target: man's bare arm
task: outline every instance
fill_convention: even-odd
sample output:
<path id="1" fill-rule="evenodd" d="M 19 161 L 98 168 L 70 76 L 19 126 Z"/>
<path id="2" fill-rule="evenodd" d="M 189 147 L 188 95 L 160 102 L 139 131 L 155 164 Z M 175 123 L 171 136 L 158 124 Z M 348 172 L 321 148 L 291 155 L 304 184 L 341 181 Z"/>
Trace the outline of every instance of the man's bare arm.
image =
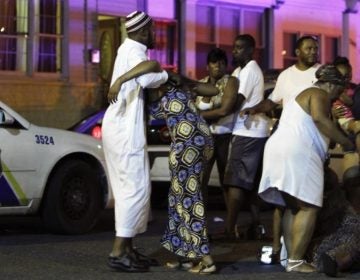
<path id="1" fill-rule="evenodd" d="M 214 85 L 208 83 L 204 83 L 182 76 L 181 78 L 181 82 L 184 89 L 186 90 L 186 89 L 190 91 L 195 95 L 206 96 L 213 96 L 219 94 L 219 92 L 218 88 Z"/>
<path id="2" fill-rule="evenodd" d="M 256 105 L 252 107 L 250 107 L 240 111 L 240 114 L 241 116 L 245 114 L 251 114 L 249 115 L 260 113 L 267 113 L 274 109 L 278 104 L 269 99 L 265 99 Z"/>
<path id="3" fill-rule="evenodd" d="M 109 103 L 111 103 L 116 102 L 118 94 L 120 90 L 122 84 L 132 79 L 148 73 L 155 72 L 159 72 L 163 71 L 160 65 L 157 61 L 153 60 L 148 60 L 150 61 L 145 61 L 141 62 L 134 67 L 130 70 L 119 77 L 118 77 L 109 90 L 108 95 L 108 99 Z"/>
<path id="4" fill-rule="evenodd" d="M 237 78 L 233 77 L 230 77 L 224 89 L 224 93 L 222 97 L 221 105 L 219 108 L 211 109 L 213 110 L 202 111 L 201 114 L 205 119 L 207 119 L 211 120 L 220 118 L 225 116 L 233 112 L 235 107 L 238 93 L 239 82 Z"/>

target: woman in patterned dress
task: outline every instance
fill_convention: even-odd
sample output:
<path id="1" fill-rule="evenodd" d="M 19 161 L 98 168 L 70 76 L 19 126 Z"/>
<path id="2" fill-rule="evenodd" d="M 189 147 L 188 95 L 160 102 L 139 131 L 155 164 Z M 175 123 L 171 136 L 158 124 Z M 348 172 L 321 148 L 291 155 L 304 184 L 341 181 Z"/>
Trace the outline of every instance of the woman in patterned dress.
<path id="1" fill-rule="evenodd" d="M 169 221 L 161 243 L 164 247 L 178 256 L 187 259 L 195 259 L 204 258 L 207 264 L 211 263 L 209 252 L 209 242 L 207 231 L 204 209 L 203 196 L 201 192 L 201 179 L 202 173 L 207 161 L 211 158 L 213 151 L 213 143 L 209 128 L 205 121 L 198 113 L 193 100 L 192 95 L 172 87 L 158 102 L 153 103 L 150 107 L 151 113 L 155 118 L 161 118 L 166 120 L 170 135 L 172 140 L 169 157 L 169 165 L 170 169 L 171 185 L 168 198 L 169 202 L 168 209 Z"/>
<path id="2" fill-rule="evenodd" d="M 198 112 L 195 105 L 194 92 L 200 95 L 211 96 L 219 93 L 215 86 L 186 79 L 186 89 L 167 84 L 158 88 L 156 92 L 162 96 L 149 106 L 150 112 L 153 117 L 159 119 L 165 119 L 171 136 L 171 143 L 169 157 L 169 163 L 171 182 L 168 198 L 168 224 L 160 243 L 168 250 L 177 255 L 179 261 L 167 263 L 167 267 L 187 269 L 192 273 L 207 274 L 216 272 L 216 267 L 210 254 L 209 243 L 201 184 L 202 173 L 213 152 L 213 140 L 208 125 Z M 118 85 L 130 79 L 146 73 L 155 71 L 159 68 L 154 61 L 141 63 L 119 78 Z M 197 265 L 193 267 L 193 262 L 200 260 Z"/>

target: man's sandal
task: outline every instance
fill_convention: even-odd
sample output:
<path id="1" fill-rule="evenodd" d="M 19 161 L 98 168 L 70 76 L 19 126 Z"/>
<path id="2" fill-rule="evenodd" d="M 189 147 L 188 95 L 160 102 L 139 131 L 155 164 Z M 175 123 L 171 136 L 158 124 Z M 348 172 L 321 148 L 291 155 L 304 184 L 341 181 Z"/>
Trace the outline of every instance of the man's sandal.
<path id="1" fill-rule="evenodd" d="M 109 256 L 108 259 L 108 266 L 113 269 L 124 272 L 145 272 L 149 271 L 149 270 L 148 266 L 142 263 L 138 263 L 133 257 L 128 254 L 125 254 L 121 256 Z"/>
<path id="2" fill-rule="evenodd" d="M 192 268 L 188 270 L 188 271 L 192 273 L 203 274 L 211 274 L 216 272 L 216 267 L 214 263 L 210 264 L 205 264 L 204 262 L 200 262 L 199 264 Z"/>
<path id="3" fill-rule="evenodd" d="M 294 272 L 307 273 L 311 273 L 316 271 L 316 268 L 314 267 L 310 264 L 305 261 L 307 260 L 302 259 L 300 260 L 288 259 L 288 262 L 286 268 L 285 267 L 286 272 Z"/>
<path id="4" fill-rule="evenodd" d="M 132 252 L 136 261 L 139 261 L 137 262 L 142 263 L 149 266 L 160 266 L 160 263 L 155 259 L 145 255 L 139 252 L 138 250 L 134 248 Z"/>

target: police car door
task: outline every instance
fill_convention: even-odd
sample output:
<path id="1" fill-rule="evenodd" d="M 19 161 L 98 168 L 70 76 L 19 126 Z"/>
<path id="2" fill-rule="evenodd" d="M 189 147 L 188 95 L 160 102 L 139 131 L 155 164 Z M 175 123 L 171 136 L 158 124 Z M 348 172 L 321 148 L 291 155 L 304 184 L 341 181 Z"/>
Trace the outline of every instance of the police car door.
<path id="1" fill-rule="evenodd" d="M 2 173 L 0 177 L 0 209 L 5 207 L 24 206 L 28 205 L 32 197 L 34 182 L 37 178 L 34 175 L 36 171 L 37 161 L 35 156 L 34 141 L 31 132 L 8 111 L 4 108 L 0 108 L 0 143 L 1 157 Z"/>

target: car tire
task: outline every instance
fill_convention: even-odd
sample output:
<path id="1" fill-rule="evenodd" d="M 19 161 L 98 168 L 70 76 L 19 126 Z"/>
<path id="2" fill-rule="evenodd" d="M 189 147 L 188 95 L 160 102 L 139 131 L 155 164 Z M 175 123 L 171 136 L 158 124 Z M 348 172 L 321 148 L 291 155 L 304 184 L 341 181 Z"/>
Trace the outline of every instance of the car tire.
<path id="1" fill-rule="evenodd" d="M 67 234 L 81 234 L 90 231 L 96 223 L 102 207 L 102 193 L 98 177 L 94 169 L 88 164 L 81 160 L 70 160 L 65 162 L 55 170 L 50 179 L 42 209 L 42 217 L 46 227 L 53 232 Z"/>

